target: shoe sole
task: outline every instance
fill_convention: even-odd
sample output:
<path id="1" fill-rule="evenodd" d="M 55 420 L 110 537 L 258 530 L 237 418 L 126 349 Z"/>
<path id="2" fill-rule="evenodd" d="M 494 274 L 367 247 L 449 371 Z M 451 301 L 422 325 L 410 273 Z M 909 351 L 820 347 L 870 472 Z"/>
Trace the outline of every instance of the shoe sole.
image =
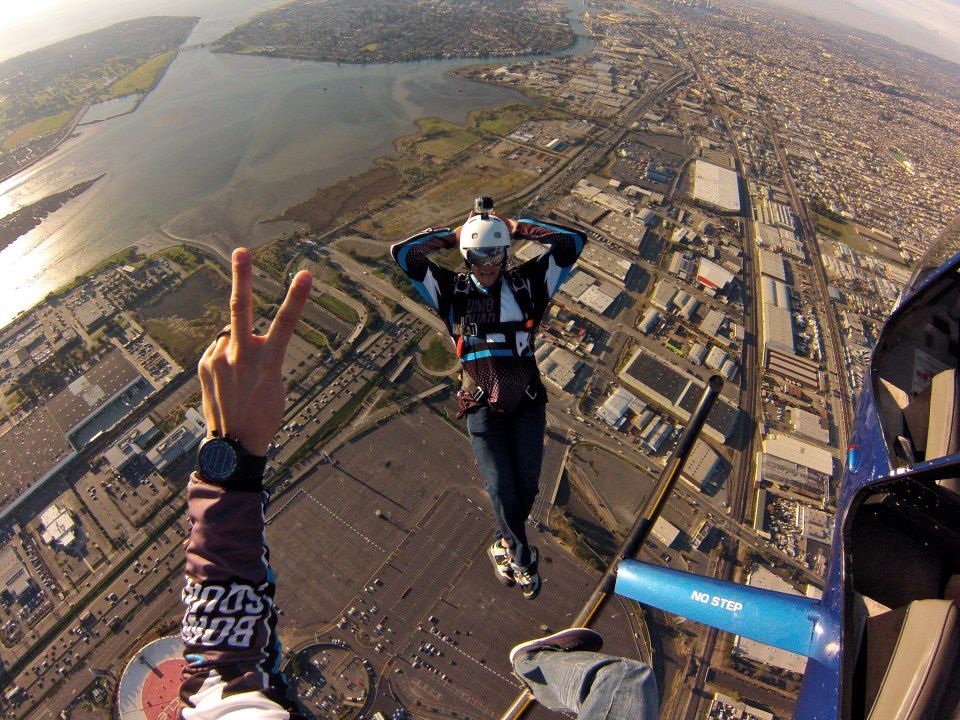
<path id="1" fill-rule="evenodd" d="M 587 628 L 565 628 L 565 629 L 544 637 L 533 640 L 523 642 L 513 647 L 510 652 L 509 658 L 511 664 L 513 666 L 516 656 L 533 646 L 541 644 L 562 636 L 574 630 L 581 630 Z"/>
<path id="2" fill-rule="evenodd" d="M 513 579 L 500 573 L 499 565 L 492 551 L 491 547 L 487 547 L 487 555 L 494 567 L 495 574 L 499 582 L 506 587 L 511 587 L 516 584 Z"/>

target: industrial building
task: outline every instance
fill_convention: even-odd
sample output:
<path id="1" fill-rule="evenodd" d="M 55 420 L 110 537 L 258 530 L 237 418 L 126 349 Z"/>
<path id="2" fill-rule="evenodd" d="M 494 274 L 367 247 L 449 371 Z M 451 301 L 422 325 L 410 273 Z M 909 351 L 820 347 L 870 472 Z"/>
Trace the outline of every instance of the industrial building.
<path id="1" fill-rule="evenodd" d="M 706 288 L 716 291 L 723 291 L 734 278 L 734 274 L 725 268 L 705 258 L 699 258 L 696 280 Z"/>
<path id="2" fill-rule="evenodd" d="M 651 299 L 651 303 L 657 308 L 665 312 L 669 312 L 673 306 L 673 301 L 679 292 L 677 288 L 665 281 L 661 280 L 654 289 Z"/>
<path id="3" fill-rule="evenodd" d="M 73 441 L 76 435 L 110 409 L 124 394 L 149 384 L 119 350 L 111 349 L 98 363 L 17 424 L 0 436 L 0 520 L 7 515 L 76 456 L 78 450 Z"/>
<path id="4" fill-rule="evenodd" d="M 821 418 L 813 413 L 799 408 L 794 407 L 789 409 L 789 421 L 794 432 L 799 435 L 824 444 L 829 444 L 830 440 L 830 433 L 829 428 Z"/>
<path id="5" fill-rule="evenodd" d="M 669 411 L 682 422 L 686 422 L 695 408 L 704 386 L 700 381 L 673 367 L 664 360 L 640 348 L 620 373 L 620 378 L 646 398 Z M 740 411 L 723 398 L 718 398 L 707 418 L 703 432 L 717 443 L 725 443 L 733 433 L 739 420 Z"/>
<path id="6" fill-rule="evenodd" d="M 158 472 L 164 472 L 195 448 L 206 434 L 206 424 L 202 415 L 195 408 L 190 408 L 185 412 L 185 420 L 147 452 L 146 457 L 151 462 Z"/>
<path id="7" fill-rule="evenodd" d="M 737 173 L 731 170 L 700 160 L 695 160 L 693 164 L 693 197 L 695 201 L 722 213 L 739 214 L 741 210 L 739 180 Z"/>
<path id="8" fill-rule="evenodd" d="M 700 330 L 709 337 L 716 337 L 727 320 L 726 316 L 718 310 L 710 309 L 699 325 Z"/>
<path id="9" fill-rule="evenodd" d="M 31 578 L 13 544 L 7 544 L 0 553 L 0 596 L 5 604 L 11 604 L 17 601 L 30 590 L 32 583 Z"/>
<path id="10" fill-rule="evenodd" d="M 635 267 L 633 263 L 619 255 L 608 250 L 599 244 L 587 244 L 579 258 L 578 263 L 581 267 L 588 268 L 596 274 L 622 287 L 632 281 L 632 277 L 635 272 Z"/>
<path id="11" fill-rule="evenodd" d="M 698 438 L 694 443 L 682 470 L 682 476 L 690 481 L 699 488 L 710 482 L 720 465 L 720 457 L 706 442 Z"/>
<path id="12" fill-rule="evenodd" d="M 759 262 L 761 274 L 768 276 L 783 283 L 787 281 L 785 261 L 782 256 L 766 249 L 760 249 L 759 254 Z"/>
<path id="13" fill-rule="evenodd" d="M 631 414 L 637 416 L 641 415 L 648 406 L 627 390 L 619 386 L 616 389 L 595 414 L 598 419 L 617 429 L 621 429 L 627 422 Z"/>
<path id="14" fill-rule="evenodd" d="M 834 468 L 833 457 L 831 453 L 790 436 L 769 436 L 764 441 L 760 459 L 758 472 L 760 480 L 778 485 L 790 491 L 799 493 L 820 501 L 826 496 Z"/>
<path id="15" fill-rule="evenodd" d="M 112 447 L 105 451 L 103 456 L 115 471 L 120 472 L 134 459 L 145 452 L 150 446 L 153 440 L 159 436 L 160 432 L 148 417 L 133 428 L 125 433 L 124 437 Z"/>
<path id="16" fill-rule="evenodd" d="M 638 330 L 645 335 L 655 328 L 660 321 L 661 315 L 659 311 L 649 306 L 644 312 L 638 325 Z"/>
<path id="17" fill-rule="evenodd" d="M 584 364 L 576 356 L 564 349 L 555 346 L 549 343 L 544 343 L 537 349 L 536 356 L 537 362 L 543 376 L 562 390 L 568 390 L 574 382 L 578 371 Z"/>
<path id="18" fill-rule="evenodd" d="M 69 510 L 54 504 L 47 508 L 40 516 L 41 532 L 41 538 L 43 542 L 57 549 L 69 549 L 77 539 L 76 530 L 76 522 Z"/>
<path id="19" fill-rule="evenodd" d="M 680 529 L 661 516 L 656 521 L 653 525 L 650 532 L 657 540 L 667 547 L 672 547 L 680 537 L 681 533 Z"/>

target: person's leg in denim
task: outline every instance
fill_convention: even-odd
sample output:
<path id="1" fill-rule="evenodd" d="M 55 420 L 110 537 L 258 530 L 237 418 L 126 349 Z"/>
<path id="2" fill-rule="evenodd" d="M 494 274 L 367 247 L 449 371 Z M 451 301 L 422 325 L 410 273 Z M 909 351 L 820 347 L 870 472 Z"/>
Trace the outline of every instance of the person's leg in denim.
<path id="1" fill-rule="evenodd" d="M 519 407 L 512 419 L 509 449 L 518 503 L 518 514 L 524 524 L 532 509 L 538 494 L 542 463 L 546 422 L 546 406 L 542 403 L 525 403 Z M 515 563 L 521 567 L 527 567 L 531 561 L 529 547 L 526 542 L 525 524 L 522 546 L 526 552 L 522 554 L 518 551 L 515 557 Z"/>
<path id="2" fill-rule="evenodd" d="M 467 426 L 475 456 L 478 462 L 491 503 L 492 510 L 500 533 L 507 542 L 511 557 L 519 564 L 529 564 L 530 553 L 524 525 L 530 507 L 524 508 L 523 496 L 517 486 L 517 478 L 510 449 L 517 431 L 514 415 L 493 412 L 488 407 L 480 407 L 467 414 Z M 540 444 L 539 452 L 542 456 L 542 434 L 535 442 Z M 525 423 L 518 431 L 523 432 L 530 427 Z M 529 470 L 529 462 L 524 467 Z"/>
<path id="3" fill-rule="evenodd" d="M 552 710 L 575 712 L 580 720 L 655 720 L 658 715 L 658 696 L 655 679 L 649 666 L 635 660 L 609 656 L 597 652 L 542 650 L 522 653 L 514 660 L 514 668 L 541 704 Z"/>

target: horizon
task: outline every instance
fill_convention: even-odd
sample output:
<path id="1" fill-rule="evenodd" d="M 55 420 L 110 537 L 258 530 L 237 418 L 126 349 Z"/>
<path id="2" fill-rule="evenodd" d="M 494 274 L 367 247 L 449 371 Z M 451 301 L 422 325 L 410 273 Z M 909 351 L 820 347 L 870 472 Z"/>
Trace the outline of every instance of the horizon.
<path id="1" fill-rule="evenodd" d="M 60 0 L 39 0 L 27 6 L 17 0 L 0 0 L 0 15 L 5 21 L 0 33 L 0 62 L 69 38 L 97 30 L 127 20 L 153 15 L 196 15 L 225 18 L 245 14 L 257 6 L 270 7 L 280 3 L 255 0 L 240 4 L 224 0 Z M 843 0 L 839 4 L 826 0 L 750 0 L 755 3 L 788 9 L 802 15 L 816 17 L 834 25 L 884 36 L 895 42 L 960 65 L 960 0 Z"/>

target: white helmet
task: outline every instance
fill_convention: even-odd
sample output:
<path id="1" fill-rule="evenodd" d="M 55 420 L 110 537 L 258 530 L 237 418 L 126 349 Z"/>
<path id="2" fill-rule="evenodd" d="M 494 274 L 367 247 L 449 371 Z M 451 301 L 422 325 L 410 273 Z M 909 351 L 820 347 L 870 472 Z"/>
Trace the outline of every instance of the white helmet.
<path id="1" fill-rule="evenodd" d="M 459 248 L 462 255 L 468 264 L 499 264 L 506 260 L 511 244 L 511 234 L 508 224 L 498 217 L 485 213 L 470 216 L 461 228 L 459 243 Z"/>

